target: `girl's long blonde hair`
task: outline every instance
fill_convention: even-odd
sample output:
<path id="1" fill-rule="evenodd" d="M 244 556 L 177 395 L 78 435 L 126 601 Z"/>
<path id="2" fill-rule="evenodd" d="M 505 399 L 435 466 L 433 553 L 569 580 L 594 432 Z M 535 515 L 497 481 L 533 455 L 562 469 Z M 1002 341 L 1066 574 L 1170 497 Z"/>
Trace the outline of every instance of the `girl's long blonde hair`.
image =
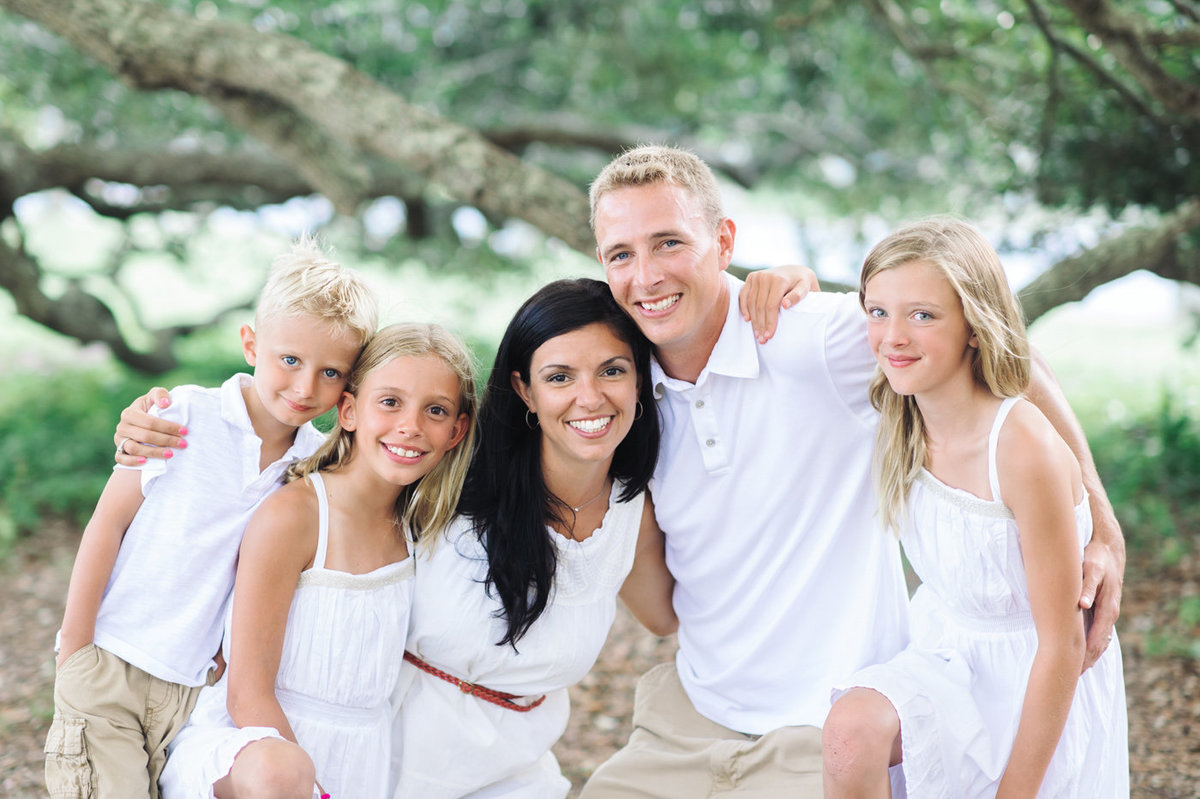
<path id="1" fill-rule="evenodd" d="M 458 412 L 468 414 L 468 427 L 465 436 L 429 473 L 403 490 L 397 500 L 395 510 L 396 523 L 413 542 L 419 542 L 443 529 L 454 518 L 474 446 L 477 403 L 473 361 L 471 355 L 458 338 L 441 326 L 430 324 L 404 323 L 384 327 L 370 339 L 351 372 L 345 390 L 356 397 L 365 377 L 398 357 L 436 357 L 442 360 L 456 376 L 459 385 Z M 353 451 L 354 434 L 336 423 L 327 440 L 311 457 L 298 461 L 289 468 L 285 480 L 291 482 L 315 471 L 336 471 L 348 461 Z"/>
<path id="2" fill-rule="evenodd" d="M 976 381 L 1000 398 L 1023 395 L 1030 382 L 1031 365 L 1024 323 L 1018 301 L 1010 289 L 997 253 L 975 227 L 956 217 L 942 215 L 926 218 L 901 227 L 877 244 L 864 260 L 858 296 L 865 309 L 865 288 L 870 279 L 881 272 L 918 261 L 932 265 L 942 273 L 961 300 L 965 318 L 979 345 L 971 353 L 971 370 Z M 926 462 L 926 428 L 914 397 L 895 393 L 878 367 L 870 387 L 870 400 L 881 415 L 874 454 L 874 478 L 879 510 L 886 528 L 899 532 L 911 483 Z"/>

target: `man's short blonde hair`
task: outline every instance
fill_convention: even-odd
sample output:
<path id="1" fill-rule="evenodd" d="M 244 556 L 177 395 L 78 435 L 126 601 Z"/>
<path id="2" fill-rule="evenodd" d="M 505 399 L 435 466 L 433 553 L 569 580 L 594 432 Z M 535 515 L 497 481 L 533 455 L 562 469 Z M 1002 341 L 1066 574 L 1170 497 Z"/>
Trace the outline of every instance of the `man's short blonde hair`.
<path id="1" fill-rule="evenodd" d="M 363 346 L 370 338 L 378 326 L 377 302 L 373 293 L 358 274 L 336 262 L 324 246 L 314 237 L 306 235 L 297 240 L 288 250 L 275 258 L 270 276 L 259 297 L 256 312 L 256 325 L 266 319 L 305 316 L 330 323 L 353 334 Z"/>
<path id="2" fill-rule="evenodd" d="M 706 220 L 714 231 L 724 217 L 719 189 L 712 171 L 704 161 L 694 154 L 681 148 L 657 145 L 644 145 L 626 151 L 611 161 L 591 184 L 589 192 L 591 227 L 595 229 L 597 203 L 606 193 L 621 188 L 664 183 L 688 190 L 700 203 Z"/>

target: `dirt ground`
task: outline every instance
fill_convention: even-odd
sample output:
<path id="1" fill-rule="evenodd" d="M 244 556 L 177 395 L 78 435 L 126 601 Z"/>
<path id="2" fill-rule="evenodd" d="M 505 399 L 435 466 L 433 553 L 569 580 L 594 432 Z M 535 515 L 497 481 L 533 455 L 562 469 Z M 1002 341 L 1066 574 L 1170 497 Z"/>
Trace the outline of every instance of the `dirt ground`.
<path id="1" fill-rule="evenodd" d="M 1200 628 L 1179 622 L 1180 600 L 1200 595 L 1200 559 L 1193 556 L 1171 569 L 1151 569 L 1132 562 L 1127 575 L 1123 614 L 1119 629 L 1124 654 L 1129 710 L 1133 796 L 1169 799 L 1200 799 L 1200 659 L 1159 653 L 1199 645 Z M 14 553 L 0 566 L 0 732 L 0 796 L 10 799 L 43 798 L 41 748 L 52 712 L 53 636 L 60 619 L 67 580 L 79 531 L 61 523 L 49 523 L 36 537 L 19 541 Z M 568 731 L 555 750 L 563 769 L 577 787 L 627 737 L 634 685 L 639 675 L 652 665 L 671 659 L 675 640 L 654 638 L 622 611 L 596 668 L 572 693 L 572 719 Z"/>

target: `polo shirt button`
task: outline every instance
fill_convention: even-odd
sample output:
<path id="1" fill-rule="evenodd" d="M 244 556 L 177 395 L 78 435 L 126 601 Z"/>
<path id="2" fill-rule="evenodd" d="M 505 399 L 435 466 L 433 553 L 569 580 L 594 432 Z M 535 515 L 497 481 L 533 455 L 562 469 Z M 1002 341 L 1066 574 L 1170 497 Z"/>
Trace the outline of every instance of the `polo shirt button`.
<path id="1" fill-rule="evenodd" d="M 705 443 L 706 447 L 711 447 L 715 446 L 715 442 L 716 443 L 714 439 L 707 439 Z"/>
<path id="2" fill-rule="evenodd" d="M 698 408 L 703 408 L 705 404 L 706 403 L 702 400 L 697 400 L 695 403 L 695 407 Z"/>

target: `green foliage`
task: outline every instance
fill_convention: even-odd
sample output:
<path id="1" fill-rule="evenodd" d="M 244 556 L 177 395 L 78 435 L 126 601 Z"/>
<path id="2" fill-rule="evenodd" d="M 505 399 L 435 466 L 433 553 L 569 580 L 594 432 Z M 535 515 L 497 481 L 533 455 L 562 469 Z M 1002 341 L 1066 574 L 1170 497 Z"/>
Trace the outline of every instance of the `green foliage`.
<path id="1" fill-rule="evenodd" d="M 18 535 L 34 530 L 43 515 L 61 515 L 85 524 L 113 466 L 113 430 L 122 409 L 154 384 L 169 386 L 185 383 L 217 385 L 239 368 L 227 358 L 214 358 L 153 379 L 118 368 L 109 368 L 63 372 L 52 375 L 18 374 L 6 376 L 0 396 L 0 555 L 4 554 Z"/>
<path id="2" fill-rule="evenodd" d="M 1200 659 L 1200 596 L 1193 595 L 1167 601 L 1168 609 L 1175 611 L 1175 616 L 1161 627 L 1147 632 L 1143 640 L 1146 654 L 1152 657 L 1180 657 Z"/>
<path id="3" fill-rule="evenodd" d="M 1200 526 L 1200 496 L 1195 488 L 1200 484 L 1200 420 L 1190 417 L 1169 394 L 1165 393 L 1157 413 L 1106 429 L 1089 437 L 1101 477 L 1124 530 L 1129 546 L 1150 550 L 1165 564 L 1176 564 L 1182 555 L 1194 547 Z"/>

